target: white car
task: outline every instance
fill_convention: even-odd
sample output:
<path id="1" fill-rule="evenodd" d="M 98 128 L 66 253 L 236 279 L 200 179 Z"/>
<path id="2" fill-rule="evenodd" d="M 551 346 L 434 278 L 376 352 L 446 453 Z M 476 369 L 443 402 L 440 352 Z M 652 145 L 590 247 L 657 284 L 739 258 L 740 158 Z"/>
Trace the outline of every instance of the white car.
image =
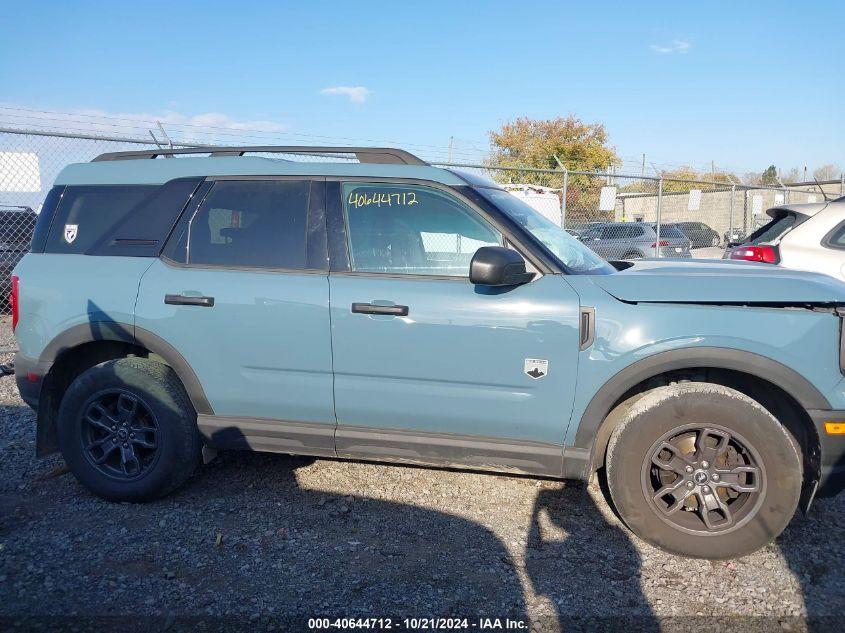
<path id="1" fill-rule="evenodd" d="M 772 220 L 752 233 L 743 244 L 727 249 L 724 258 L 775 264 L 794 269 L 824 273 L 845 282 L 845 196 L 836 200 L 822 203 L 781 205 L 766 211 Z"/>

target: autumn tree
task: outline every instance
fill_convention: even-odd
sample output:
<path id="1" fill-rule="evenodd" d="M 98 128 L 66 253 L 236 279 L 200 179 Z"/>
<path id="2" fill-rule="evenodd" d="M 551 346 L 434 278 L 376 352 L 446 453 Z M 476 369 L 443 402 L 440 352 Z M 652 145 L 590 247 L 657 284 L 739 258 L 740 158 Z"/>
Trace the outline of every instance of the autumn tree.
<path id="1" fill-rule="evenodd" d="M 673 170 L 664 171 L 660 174 L 664 180 L 663 187 L 663 192 L 687 192 L 693 189 L 707 189 L 716 186 L 708 183 L 722 183 L 729 186 L 738 182 L 738 178 L 732 174 L 722 171 L 715 171 L 700 172 L 691 166 L 685 165 Z"/>
<path id="2" fill-rule="evenodd" d="M 620 162 L 615 150 L 608 145 L 608 134 L 601 123 L 586 123 L 574 115 L 543 120 L 537 120 L 523 117 L 504 124 L 499 131 L 490 131 L 491 149 L 491 164 L 506 167 L 525 167 L 554 170 L 560 170 L 556 156 L 568 170 L 585 171 L 604 171 Z M 560 176 L 545 177 L 541 174 L 524 172 L 523 181 L 550 186 L 560 182 Z"/>
<path id="3" fill-rule="evenodd" d="M 537 120 L 523 117 L 504 124 L 499 130 L 490 132 L 491 148 L 490 164 L 502 167 L 525 167 L 555 171 L 551 173 L 525 171 L 517 172 L 493 171 L 494 177 L 504 182 L 517 182 L 561 189 L 563 182 L 562 171 L 558 159 L 569 171 L 603 172 L 621 163 L 613 147 L 609 146 L 607 132 L 601 123 L 586 123 L 574 115 L 544 120 Z M 575 223 L 587 219 L 595 219 L 601 187 L 606 182 L 601 177 L 585 174 L 572 174 L 568 177 L 567 200 L 568 218 Z"/>

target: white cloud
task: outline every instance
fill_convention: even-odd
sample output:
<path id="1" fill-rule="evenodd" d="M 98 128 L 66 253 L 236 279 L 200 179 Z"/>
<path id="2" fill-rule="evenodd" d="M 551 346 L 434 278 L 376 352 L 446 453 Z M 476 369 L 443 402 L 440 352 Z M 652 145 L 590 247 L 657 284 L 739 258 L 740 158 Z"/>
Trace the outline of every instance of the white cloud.
<path id="1" fill-rule="evenodd" d="M 326 95 L 340 95 L 347 96 L 352 103 L 363 103 L 372 93 L 371 89 L 361 86 L 337 86 L 322 89 L 319 93 Z"/>
<path id="2" fill-rule="evenodd" d="M 690 50 L 692 45 L 689 41 L 681 40 L 675 40 L 669 45 L 659 45 L 653 44 L 649 45 L 649 48 L 654 51 L 661 54 L 667 54 L 674 53 L 685 54 Z"/>

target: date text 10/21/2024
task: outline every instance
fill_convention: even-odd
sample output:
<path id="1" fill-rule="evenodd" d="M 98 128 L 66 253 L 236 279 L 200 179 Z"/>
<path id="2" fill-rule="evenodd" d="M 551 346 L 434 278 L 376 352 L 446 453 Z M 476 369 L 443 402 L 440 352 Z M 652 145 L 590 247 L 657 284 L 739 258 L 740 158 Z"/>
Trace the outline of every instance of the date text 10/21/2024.
<path id="1" fill-rule="evenodd" d="M 448 630 L 528 630 L 530 625 L 527 621 L 520 619 L 485 617 L 475 619 L 465 618 L 318 618 L 308 618 L 308 630 L 353 629 L 390 630 L 410 630 L 414 631 L 431 630 L 437 631 Z"/>

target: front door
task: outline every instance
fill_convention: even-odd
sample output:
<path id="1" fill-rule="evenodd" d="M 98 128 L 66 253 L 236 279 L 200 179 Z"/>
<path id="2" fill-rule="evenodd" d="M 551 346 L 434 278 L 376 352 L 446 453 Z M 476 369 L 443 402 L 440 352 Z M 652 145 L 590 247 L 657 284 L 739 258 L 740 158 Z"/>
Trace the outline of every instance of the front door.
<path id="1" fill-rule="evenodd" d="M 264 180 L 221 179 L 214 182 L 201 204 L 188 209 L 165 249 L 168 257 L 156 261 L 141 279 L 136 311 L 137 337 L 153 335 L 165 340 L 181 354 L 193 370 L 208 401 L 208 411 L 199 410 L 199 426 L 209 445 L 333 456 L 335 423 L 333 403 L 328 279 L 323 200 L 324 182 L 281 178 Z"/>
<path id="2" fill-rule="evenodd" d="M 538 276 L 532 283 L 506 289 L 473 286 L 468 278 L 470 260 L 477 247 L 504 243 L 503 234 L 477 209 L 456 194 L 430 185 L 350 182 L 341 184 L 342 222 L 348 245 L 348 269 L 330 274 L 332 333 L 337 421 L 336 446 L 339 456 L 379 458 L 479 467 L 510 468 L 523 472 L 560 475 L 562 445 L 574 395 L 578 346 L 578 298 L 559 275 Z"/>

